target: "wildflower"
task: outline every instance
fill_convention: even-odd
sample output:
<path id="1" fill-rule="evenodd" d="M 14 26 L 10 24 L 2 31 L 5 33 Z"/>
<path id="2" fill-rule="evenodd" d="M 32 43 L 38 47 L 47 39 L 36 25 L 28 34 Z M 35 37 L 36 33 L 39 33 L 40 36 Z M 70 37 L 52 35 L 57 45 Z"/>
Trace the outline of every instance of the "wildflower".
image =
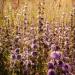
<path id="1" fill-rule="evenodd" d="M 16 59 L 16 55 L 14 53 L 12 56 L 12 59 Z"/>
<path id="2" fill-rule="evenodd" d="M 21 49 L 17 48 L 16 49 L 16 53 L 19 54 L 19 50 Z"/>
<path id="3" fill-rule="evenodd" d="M 46 75 L 56 75 L 56 74 L 55 70 L 53 70 L 49 69 L 48 72 L 48 74 Z"/>
<path id="4" fill-rule="evenodd" d="M 18 54 L 17 57 L 18 60 L 21 59 L 21 55 Z"/>
<path id="5" fill-rule="evenodd" d="M 54 69 L 54 67 L 53 63 L 50 63 L 49 61 L 48 65 L 48 69 Z"/>
<path id="6" fill-rule="evenodd" d="M 69 75 L 71 68 L 69 64 L 64 64 L 63 68 L 61 69 L 63 69 L 63 73 L 67 75 Z"/>
<path id="7" fill-rule="evenodd" d="M 35 50 L 33 53 L 33 56 L 36 56 L 37 54 L 37 52 Z"/>
<path id="8" fill-rule="evenodd" d="M 50 57 L 54 59 L 60 59 L 62 57 L 62 53 L 59 51 L 53 51 L 52 53 L 51 51 Z"/>
<path id="9" fill-rule="evenodd" d="M 63 61 L 60 61 L 59 59 L 58 64 L 58 65 L 62 67 L 64 65 Z"/>

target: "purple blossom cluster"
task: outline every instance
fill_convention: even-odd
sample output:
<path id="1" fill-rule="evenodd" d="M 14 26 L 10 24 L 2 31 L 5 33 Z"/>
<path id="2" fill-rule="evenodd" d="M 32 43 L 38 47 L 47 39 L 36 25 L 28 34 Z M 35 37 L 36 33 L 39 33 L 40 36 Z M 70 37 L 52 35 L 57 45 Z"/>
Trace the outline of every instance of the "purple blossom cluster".
<path id="1" fill-rule="evenodd" d="M 48 65 L 48 75 L 57 75 L 56 72 L 57 69 L 55 68 L 61 67 L 63 71 L 63 75 L 67 75 L 64 73 L 68 68 L 68 66 L 64 66 L 67 64 L 63 61 L 60 60 L 63 60 L 64 56 L 63 51 L 61 49 L 65 50 L 67 46 L 68 48 L 70 43 L 69 41 L 68 41 L 70 37 L 69 36 L 68 34 L 70 34 L 66 31 L 71 30 L 67 28 L 67 30 L 65 26 L 64 30 L 65 28 L 64 32 L 63 32 L 62 31 L 61 27 L 57 27 L 55 28 L 55 32 L 53 32 L 50 24 L 49 23 L 45 23 L 47 24 L 43 26 L 43 31 L 41 37 L 42 37 L 40 41 L 41 41 L 40 43 L 43 45 L 39 45 L 39 39 L 38 39 L 39 37 L 37 33 L 36 35 L 37 30 L 35 30 L 35 26 L 32 24 L 30 28 L 30 30 L 26 30 L 25 34 L 23 35 L 26 37 L 22 38 L 21 35 L 23 34 L 19 33 L 17 34 L 15 38 L 13 46 L 14 46 L 13 50 L 11 50 L 11 61 L 12 59 L 11 63 L 15 62 L 14 63 L 14 67 L 17 61 L 22 62 L 25 72 L 28 71 L 33 71 L 31 69 L 33 68 L 35 68 L 37 65 L 39 56 L 42 55 L 44 56 L 42 56 L 45 60 L 47 57 L 47 59 L 51 58 L 49 59 L 52 60 L 52 63 L 49 62 Z M 61 39 L 64 37 L 65 41 L 64 42 L 64 47 L 62 48 L 60 41 L 64 39 Z M 41 51 L 45 53 L 42 54 L 40 52 L 40 51 L 37 50 L 41 47 L 39 46 L 42 46 L 42 50 L 44 51 Z M 24 44 L 28 46 L 24 48 L 21 48 L 22 42 Z M 62 32 L 63 33 L 64 33 L 63 36 L 60 34 L 58 33 Z M 29 67 L 27 66 L 32 66 L 31 68 Z M 64 69 L 67 68 L 66 70 Z M 48 56 L 49 54 L 49 58 Z M 24 43 L 23 42 L 24 40 Z"/>
<path id="2" fill-rule="evenodd" d="M 45 64 L 49 61 L 47 60 L 50 60 L 48 64 L 48 75 L 69 75 L 69 62 L 67 66 L 64 58 L 69 57 L 68 54 L 69 56 L 68 52 L 70 53 L 69 51 L 71 42 L 69 40 L 71 36 L 70 37 L 70 33 L 71 27 L 67 25 L 65 25 L 62 27 L 59 23 L 58 21 L 58 24 L 53 24 L 56 22 L 50 23 L 48 21 L 44 22 L 44 17 L 43 19 L 40 15 L 39 19 L 39 23 L 37 27 L 33 21 L 30 26 L 26 26 L 29 24 L 27 18 L 24 19 L 24 26 L 20 25 L 17 26 L 16 30 L 16 34 L 14 36 L 12 46 L 13 47 L 10 53 L 11 63 L 14 63 L 12 67 L 18 67 L 14 65 L 18 65 L 16 64 L 21 63 L 20 65 L 22 65 L 21 70 L 23 67 L 23 73 L 25 73 L 25 75 L 31 75 L 33 71 L 33 75 L 37 74 L 41 74 L 39 73 L 39 69 L 43 67 L 42 72 L 45 67 L 43 66 L 46 66 L 41 64 Z M 62 71 L 63 72 L 59 71 L 63 74 L 57 74 L 59 70 L 60 67 Z M 40 64 L 40 68 L 39 66 Z"/>
<path id="3" fill-rule="evenodd" d="M 71 75 L 71 70 L 70 65 L 64 62 L 59 60 L 58 62 L 54 61 L 55 62 L 49 62 L 48 65 L 48 75 Z M 54 64 L 55 63 L 57 64 Z"/>
<path id="4" fill-rule="evenodd" d="M 71 65 L 63 60 L 64 58 L 62 55 L 61 50 L 60 52 L 60 48 L 59 51 L 57 48 L 56 50 L 56 45 L 54 44 L 53 43 L 51 47 L 52 51 L 50 53 L 50 59 L 51 59 L 48 64 L 48 74 L 46 75 L 72 75 L 71 70 Z"/>

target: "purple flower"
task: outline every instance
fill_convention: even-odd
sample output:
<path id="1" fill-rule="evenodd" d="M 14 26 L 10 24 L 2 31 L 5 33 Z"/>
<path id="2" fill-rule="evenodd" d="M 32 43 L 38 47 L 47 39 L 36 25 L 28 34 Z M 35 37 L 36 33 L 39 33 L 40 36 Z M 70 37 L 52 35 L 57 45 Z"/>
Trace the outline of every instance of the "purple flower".
<path id="1" fill-rule="evenodd" d="M 48 65 L 48 69 L 54 69 L 54 67 L 53 63 L 50 63 L 49 61 Z"/>
<path id="2" fill-rule="evenodd" d="M 17 55 L 17 59 L 20 60 L 21 59 L 21 55 Z"/>
<path id="3" fill-rule="evenodd" d="M 60 59 L 62 55 L 60 51 L 53 51 L 52 53 L 51 51 L 50 57 L 54 59 Z"/>
<path id="4" fill-rule="evenodd" d="M 48 70 L 48 74 L 46 75 L 56 75 L 55 71 L 53 70 Z"/>
<path id="5" fill-rule="evenodd" d="M 64 75 L 66 73 L 69 73 L 71 70 L 71 68 L 69 64 L 64 64 L 65 65 L 62 67 Z"/>
<path id="6" fill-rule="evenodd" d="M 37 51 L 33 51 L 32 54 L 32 56 L 37 56 Z"/>
<path id="7" fill-rule="evenodd" d="M 58 61 L 58 65 L 62 67 L 64 65 L 63 61 Z"/>
<path id="8" fill-rule="evenodd" d="M 16 59 L 16 55 L 14 53 L 12 56 L 12 59 Z"/>
<path id="9" fill-rule="evenodd" d="M 68 65 L 67 64 L 63 67 L 66 69 L 68 69 Z"/>
<path id="10" fill-rule="evenodd" d="M 19 50 L 21 49 L 17 48 L 16 49 L 16 53 L 19 54 Z"/>
<path id="11" fill-rule="evenodd" d="M 67 71 L 68 70 L 70 69 L 70 65 L 69 64 L 65 64 L 64 67 Z"/>
<path id="12" fill-rule="evenodd" d="M 38 48 L 37 47 L 37 45 L 34 45 L 34 49 Z"/>
<path id="13" fill-rule="evenodd" d="M 48 73 L 50 74 L 48 75 L 56 75 L 54 71 L 52 71 Z"/>

